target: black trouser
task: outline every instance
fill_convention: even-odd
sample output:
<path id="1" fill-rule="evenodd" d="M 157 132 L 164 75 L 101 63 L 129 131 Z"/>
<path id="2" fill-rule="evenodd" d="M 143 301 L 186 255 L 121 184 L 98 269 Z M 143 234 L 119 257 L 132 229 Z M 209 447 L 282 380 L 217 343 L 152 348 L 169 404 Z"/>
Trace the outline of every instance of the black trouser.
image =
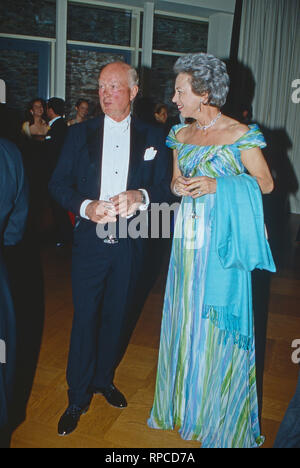
<path id="1" fill-rule="evenodd" d="M 114 245 L 108 245 L 96 237 L 94 232 L 93 237 L 88 236 L 77 245 L 76 241 L 73 250 L 72 279 L 74 310 L 74 316 L 67 375 L 70 404 L 81 406 L 88 404 L 91 396 L 88 390 L 92 387 L 106 387 L 113 381 L 115 369 L 118 361 L 123 328 L 126 322 L 128 290 L 135 280 L 132 276 L 133 241 L 125 239 Z"/>

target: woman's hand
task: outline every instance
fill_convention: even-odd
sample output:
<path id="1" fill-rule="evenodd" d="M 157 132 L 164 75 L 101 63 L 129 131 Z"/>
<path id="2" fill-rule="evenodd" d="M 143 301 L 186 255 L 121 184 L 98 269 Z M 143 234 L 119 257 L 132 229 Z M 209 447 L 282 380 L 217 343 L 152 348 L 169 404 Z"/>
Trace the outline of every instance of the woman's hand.
<path id="1" fill-rule="evenodd" d="M 175 195 L 180 196 L 190 196 L 189 189 L 188 191 L 187 186 L 188 184 L 190 179 L 186 178 L 182 176 L 178 176 L 180 177 L 177 177 L 172 185 L 172 190 Z"/>
<path id="2" fill-rule="evenodd" d="M 188 182 L 186 186 L 186 191 L 187 189 L 189 193 L 188 195 L 195 199 L 207 194 L 212 194 L 216 193 L 217 185 L 217 181 L 216 179 L 204 176 L 200 176 L 202 177 L 194 177 L 186 180 L 188 181 Z"/>

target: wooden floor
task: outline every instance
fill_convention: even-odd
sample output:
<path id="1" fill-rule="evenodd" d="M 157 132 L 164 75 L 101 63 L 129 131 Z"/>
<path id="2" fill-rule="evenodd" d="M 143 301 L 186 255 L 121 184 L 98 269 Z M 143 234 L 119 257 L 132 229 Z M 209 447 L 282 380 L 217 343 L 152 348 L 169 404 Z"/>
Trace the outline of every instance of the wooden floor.
<path id="1" fill-rule="evenodd" d="M 32 311 L 26 310 L 26 316 L 19 317 L 19 338 L 23 350 L 18 358 L 19 384 L 16 397 L 20 399 L 18 419 L 11 440 L 11 448 L 194 448 L 199 447 L 199 443 L 183 441 L 177 432 L 149 430 L 146 423 L 153 399 L 158 351 L 165 274 L 164 270 L 148 298 L 124 359 L 117 372 L 115 383 L 126 395 L 129 405 L 125 411 L 111 408 L 100 395 L 95 397 L 89 412 L 82 417 L 77 431 L 67 438 L 57 437 L 57 423 L 67 404 L 67 389 L 65 375 L 72 318 L 72 308 L 70 278 L 70 259 L 69 252 L 58 254 L 52 247 L 42 249 L 42 264 L 44 291 L 37 300 L 33 300 L 38 291 L 31 291 L 27 288 L 28 299 L 33 301 Z M 290 241 L 286 245 L 284 261 L 279 271 L 271 278 L 264 383 L 262 421 L 262 432 L 266 437 L 265 448 L 271 448 L 286 409 L 295 391 L 299 367 L 291 362 L 291 342 L 300 337 L 300 318 L 299 314 L 300 286 L 299 248 L 293 242 L 300 219 L 294 216 L 291 225 Z M 35 362 L 31 355 L 28 359 L 28 346 L 32 355 L 40 349 L 35 376 L 33 372 Z M 28 399 L 26 414 L 22 412 L 22 406 Z M 38 314 L 38 309 L 42 315 L 43 303 L 45 307 L 44 317 Z M 31 393 L 29 393 L 32 378 L 33 382 Z"/>

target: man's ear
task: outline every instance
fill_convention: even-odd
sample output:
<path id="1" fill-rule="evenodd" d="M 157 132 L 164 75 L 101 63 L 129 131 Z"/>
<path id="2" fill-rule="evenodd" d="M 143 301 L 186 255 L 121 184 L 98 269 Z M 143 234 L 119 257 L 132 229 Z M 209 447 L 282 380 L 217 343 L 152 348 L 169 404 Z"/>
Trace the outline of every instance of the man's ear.
<path id="1" fill-rule="evenodd" d="M 134 85 L 130 90 L 130 98 L 131 102 L 134 100 L 138 93 L 139 89 L 140 88 L 136 85 Z"/>

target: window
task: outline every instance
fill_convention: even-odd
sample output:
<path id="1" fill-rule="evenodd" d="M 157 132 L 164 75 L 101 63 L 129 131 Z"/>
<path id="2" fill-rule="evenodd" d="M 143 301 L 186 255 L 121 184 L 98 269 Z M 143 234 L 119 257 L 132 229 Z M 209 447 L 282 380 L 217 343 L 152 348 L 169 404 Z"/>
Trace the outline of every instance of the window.
<path id="1" fill-rule="evenodd" d="M 168 105 L 171 116 L 177 114 L 177 109 L 172 103 L 172 97 L 174 93 L 174 82 L 173 67 L 178 57 L 185 53 L 198 52 L 207 52 L 208 34 L 208 21 L 198 21 L 179 18 L 181 19 L 160 15 L 155 15 L 154 28 L 152 74 L 152 85 L 150 93 L 153 100 L 165 102 Z"/>
<path id="2" fill-rule="evenodd" d="M 199 22 L 165 17 L 156 15 L 154 23 L 154 38 L 153 49 L 164 51 L 184 53 L 199 52 L 207 52 L 208 28 L 208 22 Z"/>
<path id="3" fill-rule="evenodd" d="M 11 108 L 18 109 L 22 112 L 30 101 L 38 96 L 45 99 L 47 97 L 49 84 L 48 77 L 48 66 L 50 50 L 47 43 L 35 41 L 25 41 L 14 39 L 6 39 L 0 38 L 0 62 L 1 78 L 6 81 L 7 103 Z"/>
<path id="4" fill-rule="evenodd" d="M 13 34 L 54 38 L 56 33 L 56 0 L 12 0 L 1 0 L 0 5 L 0 33 Z"/>
<path id="5" fill-rule="evenodd" d="M 4 70 L 1 75 L 7 84 L 6 92 L 7 94 L 6 99 L 8 104 L 12 108 L 25 110 L 28 103 L 34 96 L 38 96 L 38 54 L 34 52 L 15 50 L 1 50 L 0 65 L 1 70 Z M 9 66 L 5 65 L 9 62 Z M 22 80 L 18 79 L 22 76 Z M 15 99 L 17 95 L 19 99 Z"/>
<path id="6" fill-rule="evenodd" d="M 69 4 L 68 9 L 68 40 L 86 42 L 105 44 L 116 45 L 130 47 L 131 31 L 131 13 L 124 10 L 100 8 L 91 7 L 87 5 L 81 6 L 73 4 Z"/>

